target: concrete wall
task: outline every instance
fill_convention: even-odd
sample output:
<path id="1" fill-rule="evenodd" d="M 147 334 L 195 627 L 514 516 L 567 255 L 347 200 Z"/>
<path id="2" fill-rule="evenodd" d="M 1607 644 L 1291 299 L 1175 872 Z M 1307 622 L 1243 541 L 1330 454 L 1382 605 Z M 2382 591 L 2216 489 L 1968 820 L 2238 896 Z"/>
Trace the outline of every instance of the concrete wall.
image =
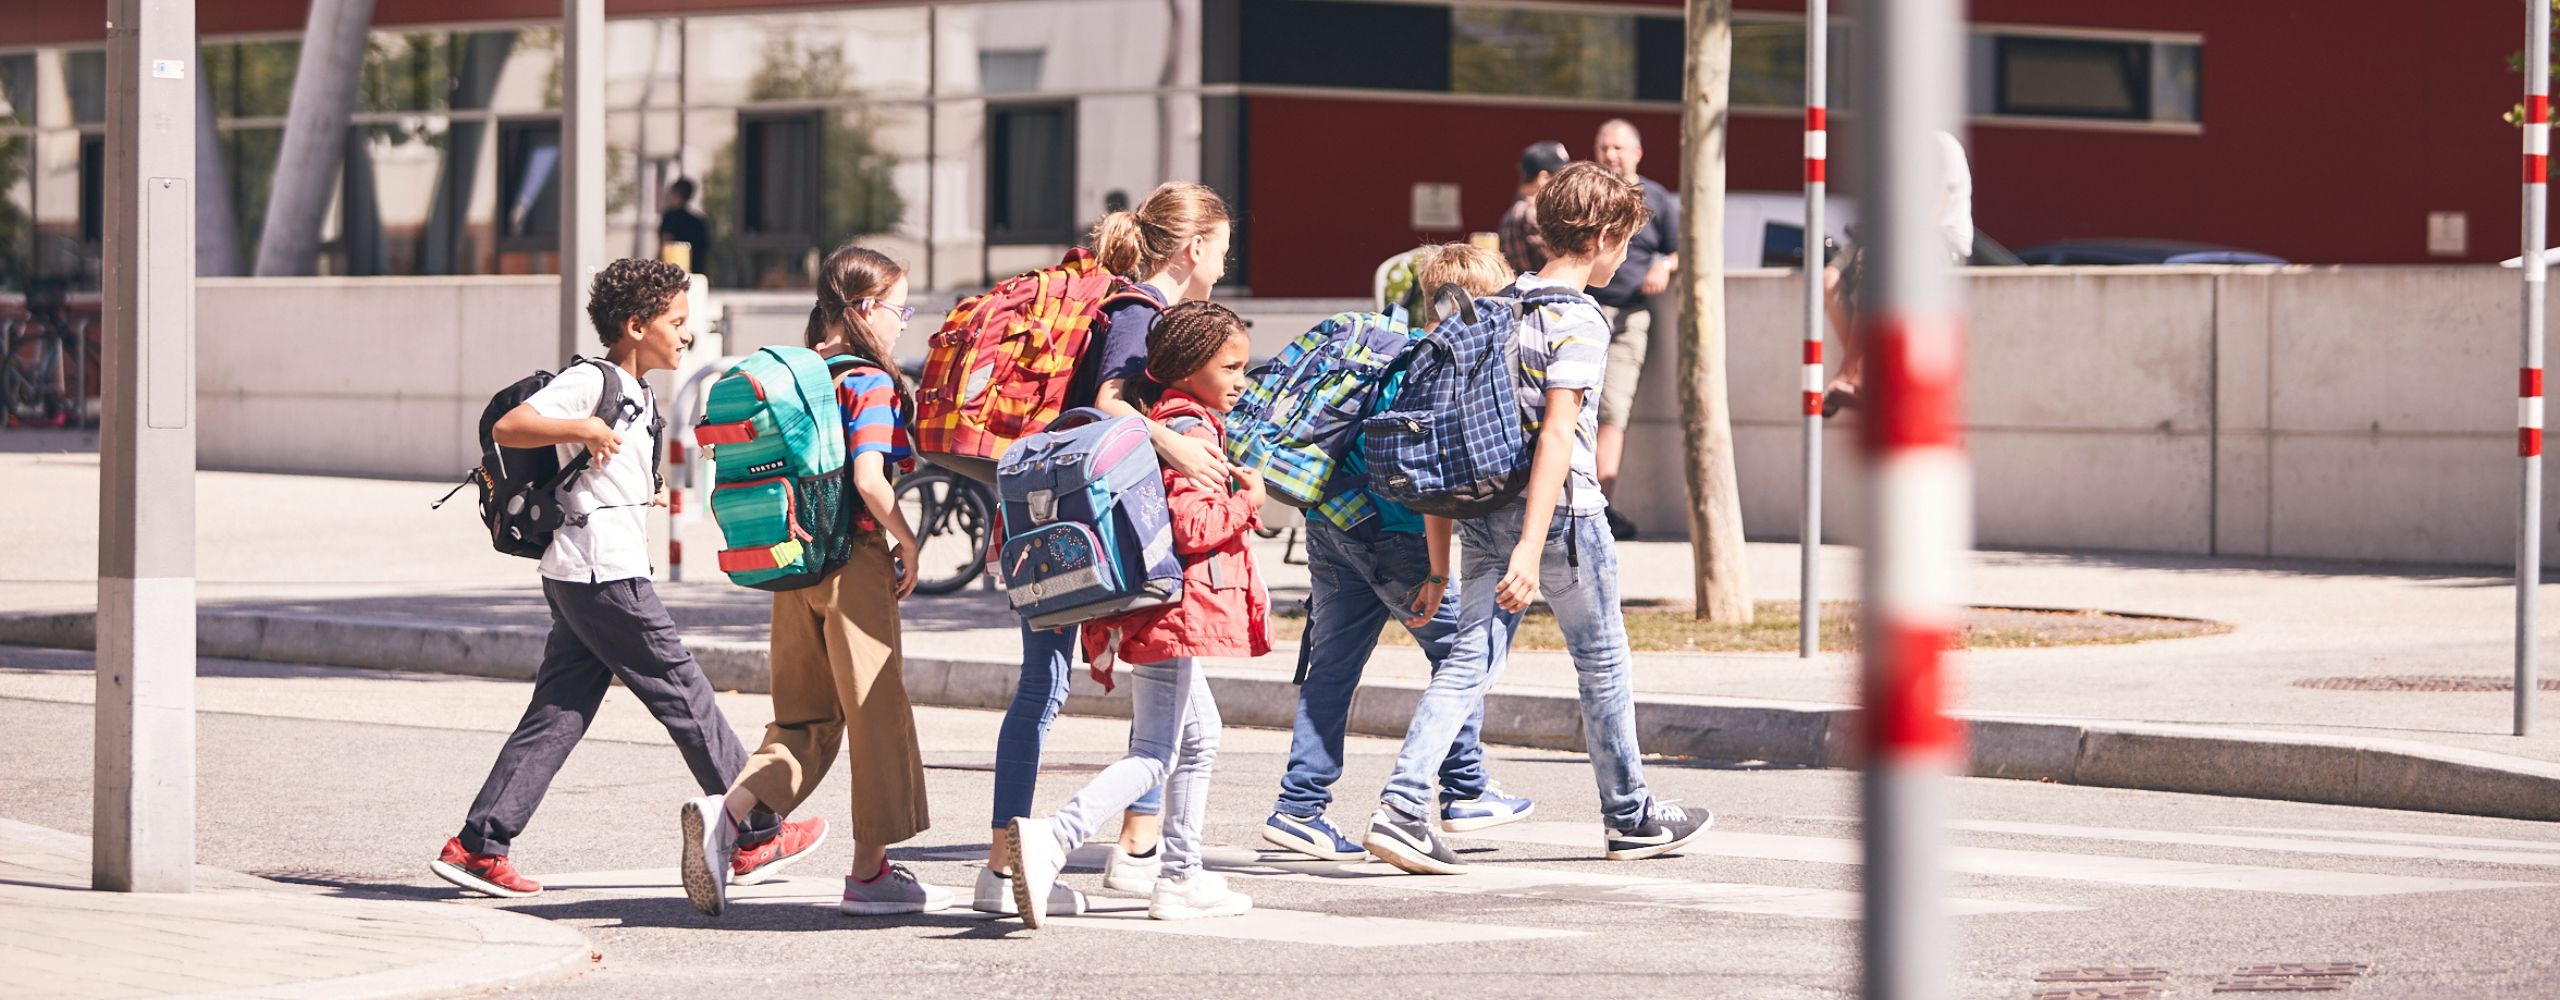
<path id="1" fill-rule="evenodd" d="M 1985 546 L 2493 564 L 2511 559 L 2519 479 L 2513 441 L 2518 275 L 2496 267 L 2314 268 L 1984 268 L 1970 272 L 1969 443 L 1977 465 L 1977 538 Z M 449 279 L 210 279 L 200 282 L 202 462 L 209 467 L 427 478 L 457 477 L 474 460 L 477 413 L 496 387 L 550 365 L 554 278 Z M 1798 279 L 1786 272 L 1740 271 L 1728 283 L 1732 388 L 1746 530 L 1756 539 L 1797 537 L 1801 443 L 1796 366 L 1802 322 Z M 1666 329 L 1654 337 L 1619 505 L 1654 538 L 1686 530 L 1676 386 L 1677 336 Z M 1833 422 L 1826 441 L 1826 538 L 1854 542 L 1862 531 L 1854 416 Z M 1358 303 L 1331 299 L 1234 302 L 1254 323 L 1257 352 L 1267 354 L 1323 315 Z M 784 296 L 736 296 L 766 318 L 740 331 L 730 349 L 795 339 L 807 309 Z M 919 325 L 944 303 L 920 300 Z M 2545 541 L 2560 564 L 2560 534 Z"/>

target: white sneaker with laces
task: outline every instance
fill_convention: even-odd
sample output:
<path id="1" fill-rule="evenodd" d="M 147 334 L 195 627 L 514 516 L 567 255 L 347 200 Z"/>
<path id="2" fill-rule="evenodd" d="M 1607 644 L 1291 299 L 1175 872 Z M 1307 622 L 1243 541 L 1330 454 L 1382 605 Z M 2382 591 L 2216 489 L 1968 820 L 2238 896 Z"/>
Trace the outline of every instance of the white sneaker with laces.
<path id="1" fill-rule="evenodd" d="M 999 915 L 1016 915 L 1019 911 L 1013 895 L 1012 877 L 998 873 L 991 868 L 982 868 L 976 880 L 972 910 Z M 1087 912 L 1089 902 L 1084 894 L 1062 884 L 1053 884 L 1049 897 L 1048 916 L 1074 916 Z"/>
<path id="2" fill-rule="evenodd" d="M 847 876 L 839 911 L 851 915 L 871 915 L 933 912 L 948 908 L 953 901 L 953 893 L 941 887 L 921 883 L 907 866 L 890 862 L 872 879 L 867 881 Z"/>
<path id="3" fill-rule="evenodd" d="M 1162 866 L 1160 845 L 1156 852 L 1141 858 L 1114 844 L 1104 867 L 1104 887 L 1112 890 L 1136 894 L 1149 894 L 1154 891 Z"/>
<path id="4" fill-rule="evenodd" d="M 1223 875 L 1202 870 L 1181 881 L 1160 879 L 1155 883 L 1148 912 L 1149 918 L 1159 920 L 1178 920 L 1242 915 L 1252 908 L 1250 896 L 1231 889 Z"/>
<path id="5" fill-rule="evenodd" d="M 1058 846 L 1052 819 L 1016 818 L 1008 825 L 1006 839 L 1013 870 L 1012 887 L 1016 912 L 1030 928 L 1043 927 L 1048 911 L 1044 903 L 1050 896 L 1066 861 L 1066 852 Z"/>

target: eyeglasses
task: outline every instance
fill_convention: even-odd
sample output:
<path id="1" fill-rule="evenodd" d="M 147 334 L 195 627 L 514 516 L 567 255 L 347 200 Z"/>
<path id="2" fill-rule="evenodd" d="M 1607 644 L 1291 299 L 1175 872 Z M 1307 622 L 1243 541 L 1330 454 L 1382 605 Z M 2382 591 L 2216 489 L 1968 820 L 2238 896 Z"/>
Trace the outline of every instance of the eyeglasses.
<path id="1" fill-rule="evenodd" d="M 888 309 L 896 313 L 902 322 L 911 321 L 917 309 L 910 305 L 891 305 L 880 302 L 876 299 L 863 299 L 856 302 L 856 307 L 867 309 L 875 306 Z"/>

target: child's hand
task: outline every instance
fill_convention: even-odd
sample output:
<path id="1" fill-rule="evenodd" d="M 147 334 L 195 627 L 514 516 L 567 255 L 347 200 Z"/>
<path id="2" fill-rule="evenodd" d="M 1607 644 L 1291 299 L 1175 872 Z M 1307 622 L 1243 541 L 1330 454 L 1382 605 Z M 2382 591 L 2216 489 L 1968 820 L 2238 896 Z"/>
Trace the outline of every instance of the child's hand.
<path id="1" fill-rule="evenodd" d="M 1523 544 L 1515 549 L 1504 574 L 1496 586 L 1497 605 L 1506 612 L 1518 613 L 1526 610 L 1538 594 L 1542 546 L 1534 544 Z"/>
<path id="2" fill-rule="evenodd" d="M 1245 466 L 1236 466 L 1231 473 L 1241 485 L 1243 494 L 1254 507 L 1259 508 L 1265 501 L 1267 496 L 1264 481 L 1258 469 Z"/>
<path id="3" fill-rule="evenodd" d="M 902 601 L 911 596 L 918 586 L 919 574 L 918 548 L 914 543 L 907 541 L 894 542 L 893 558 L 896 562 L 898 575 L 896 598 Z"/>
<path id="4" fill-rule="evenodd" d="M 590 416 L 581 423 L 577 443 L 586 447 L 592 456 L 590 465 L 600 470 L 611 462 L 622 446 L 622 436 L 602 419 Z"/>
<path id="5" fill-rule="evenodd" d="M 1445 596 L 1448 584 L 1445 573 L 1435 573 L 1415 589 L 1413 598 L 1407 609 L 1411 614 L 1402 621 L 1410 628 L 1418 628 L 1431 621 Z"/>

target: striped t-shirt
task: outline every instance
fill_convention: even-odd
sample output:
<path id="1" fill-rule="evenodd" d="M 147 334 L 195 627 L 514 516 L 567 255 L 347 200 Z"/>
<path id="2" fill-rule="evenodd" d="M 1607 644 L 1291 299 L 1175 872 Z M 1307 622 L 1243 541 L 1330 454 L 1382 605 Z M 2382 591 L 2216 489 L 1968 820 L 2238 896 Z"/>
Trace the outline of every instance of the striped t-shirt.
<path id="1" fill-rule="evenodd" d="M 907 428 L 900 417 L 896 386 L 889 374 L 876 368 L 863 367 L 853 370 L 837 382 L 837 397 L 844 416 L 848 435 L 848 459 L 867 453 L 882 453 L 886 464 L 893 470 L 912 456 Z"/>
<path id="2" fill-rule="evenodd" d="M 1597 417 L 1611 338 L 1611 326 L 1589 295 L 1533 275 L 1520 276 L 1516 289 L 1524 298 L 1534 290 L 1562 289 L 1572 293 L 1578 301 L 1546 304 L 1524 315 L 1515 330 L 1520 369 L 1515 380 L 1526 423 L 1533 434 L 1543 423 L 1549 389 L 1582 389 L 1583 394 L 1567 478 L 1558 501 L 1558 511 L 1575 516 L 1600 514 L 1608 507 L 1596 476 Z"/>

